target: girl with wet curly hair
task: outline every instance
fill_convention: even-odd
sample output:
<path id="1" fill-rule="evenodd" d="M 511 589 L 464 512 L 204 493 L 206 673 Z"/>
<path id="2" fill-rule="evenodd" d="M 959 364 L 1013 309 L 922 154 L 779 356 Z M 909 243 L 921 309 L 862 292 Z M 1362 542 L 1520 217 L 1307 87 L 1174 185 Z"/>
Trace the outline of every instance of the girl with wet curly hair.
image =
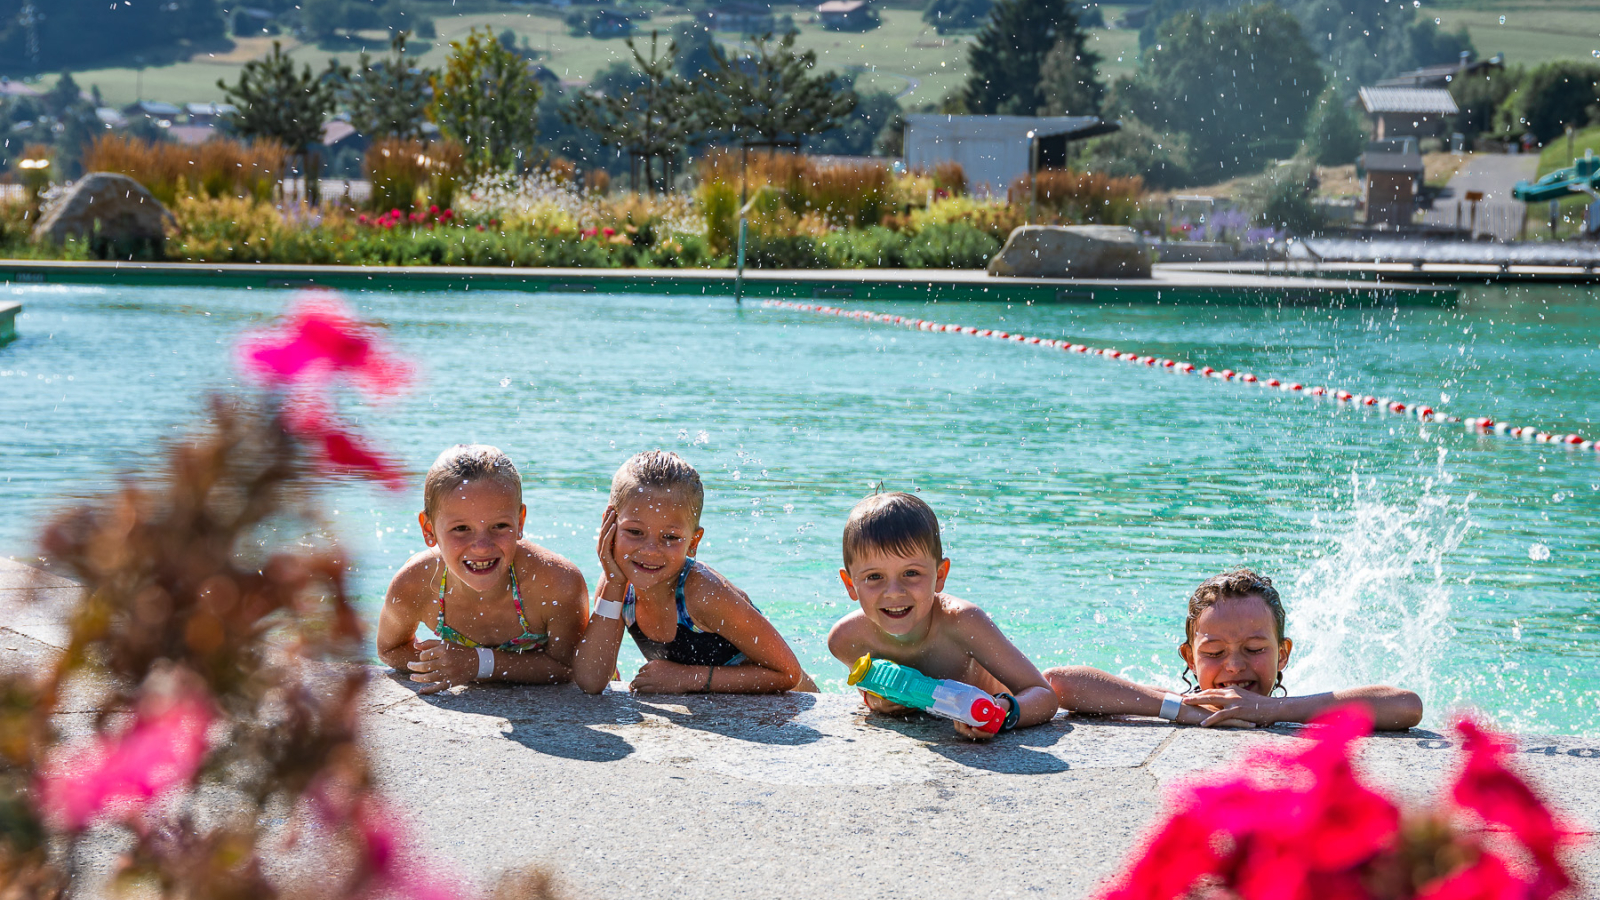
<path id="1" fill-rule="evenodd" d="M 1247 569 L 1236 569 L 1208 578 L 1189 597 L 1184 640 L 1177 648 L 1185 666 L 1183 679 L 1190 689 L 1182 696 L 1158 687 L 1142 685 L 1087 666 L 1058 667 L 1044 672 L 1063 708 L 1079 714 L 1156 716 L 1183 724 L 1244 727 L 1266 726 L 1282 722 L 1306 722 L 1332 707 L 1354 702 L 1366 706 L 1379 730 L 1404 730 L 1419 724 L 1423 706 L 1416 693 L 1392 687 L 1376 685 L 1291 697 L 1282 676 L 1294 646 L 1285 633 L 1286 615 L 1278 592 L 1269 578 Z"/>

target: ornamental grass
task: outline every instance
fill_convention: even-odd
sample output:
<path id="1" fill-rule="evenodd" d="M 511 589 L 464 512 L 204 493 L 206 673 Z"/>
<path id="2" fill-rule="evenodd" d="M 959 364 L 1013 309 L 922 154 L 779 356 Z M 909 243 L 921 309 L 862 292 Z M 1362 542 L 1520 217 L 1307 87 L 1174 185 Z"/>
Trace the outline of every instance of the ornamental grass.
<path id="1" fill-rule="evenodd" d="M 84 153 L 83 162 L 86 171 L 120 173 L 135 179 L 164 204 L 172 206 L 179 196 L 189 194 L 208 198 L 247 197 L 262 201 L 271 199 L 286 170 L 288 151 L 282 144 L 271 140 L 260 140 L 250 143 L 229 139 L 214 139 L 198 146 L 164 142 L 157 143 L 122 135 L 108 134 L 94 138 Z"/>
<path id="2" fill-rule="evenodd" d="M 465 151 L 461 144 L 451 140 L 432 142 L 386 137 L 373 142 L 365 155 L 364 170 L 371 185 L 370 209 L 382 211 L 398 208 L 407 211 L 419 206 L 437 205 L 442 208 L 451 208 L 465 177 Z"/>
<path id="3" fill-rule="evenodd" d="M 1106 224 L 1129 225 L 1136 221 L 1141 211 L 1140 201 L 1145 191 L 1141 176 L 1115 177 L 1096 172 L 1081 172 L 1065 169 L 1043 169 L 1032 179 L 1025 175 L 1013 182 L 1008 194 L 1010 205 L 1025 211 L 1031 203 L 1035 203 L 1039 221 L 1048 224 Z M 1036 180 L 1038 193 L 1032 192 Z"/>

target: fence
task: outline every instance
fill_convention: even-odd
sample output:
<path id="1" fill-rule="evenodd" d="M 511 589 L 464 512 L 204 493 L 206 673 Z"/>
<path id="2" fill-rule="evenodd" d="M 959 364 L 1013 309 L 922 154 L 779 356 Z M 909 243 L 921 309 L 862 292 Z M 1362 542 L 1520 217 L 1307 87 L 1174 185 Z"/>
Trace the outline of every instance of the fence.
<path id="1" fill-rule="evenodd" d="M 1513 201 L 1481 201 L 1474 203 L 1463 200 L 1437 200 L 1433 208 L 1424 211 L 1421 220 L 1423 224 L 1457 230 L 1474 238 L 1485 237 L 1501 241 L 1516 240 L 1524 236 L 1524 226 L 1533 227 L 1537 222 L 1527 222 L 1528 209 L 1526 204 Z"/>

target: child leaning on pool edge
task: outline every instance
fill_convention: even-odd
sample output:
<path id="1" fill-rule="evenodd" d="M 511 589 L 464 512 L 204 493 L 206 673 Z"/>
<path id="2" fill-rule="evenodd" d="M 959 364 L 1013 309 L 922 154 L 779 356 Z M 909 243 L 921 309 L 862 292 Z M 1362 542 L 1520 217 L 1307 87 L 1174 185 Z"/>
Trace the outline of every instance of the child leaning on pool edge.
<path id="1" fill-rule="evenodd" d="M 601 693 L 611 679 L 625 630 L 646 659 L 629 687 L 635 691 L 653 693 L 766 693 L 815 689 L 784 639 L 741 590 L 694 556 L 705 531 L 699 526 L 705 493 L 698 472 L 677 454 L 658 450 L 634 455 L 615 472 L 597 549 L 603 572 L 593 614 L 574 661 L 574 678 L 586 693 Z"/>
<path id="2" fill-rule="evenodd" d="M 942 593 L 951 562 L 943 554 L 937 518 L 930 506 L 913 495 L 899 492 L 872 495 L 855 506 L 844 529 L 842 581 L 848 593 L 862 607 L 837 621 L 827 639 L 833 656 L 850 666 L 865 654 L 908 666 L 932 678 L 957 680 L 996 695 L 997 704 L 1006 711 L 1008 727 L 1029 727 L 1049 721 L 1057 712 L 1057 700 L 1041 672 L 1005 637 L 985 613 L 974 604 Z M 897 716 L 910 710 L 863 690 L 863 700 L 872 711 Z M 971 739 L 985 740 L 994 736 L 960 722 L 953 723 L 957 732 Z"/>
<path id="3" fill-rule="evenodd" d="M 1336 706 L 1357 702 L 1369 709 L 1378 730 L 1404 730 L 1419 724 L 1424 707 L 1416 693 L 1379 684 L 1296 697 L 1289 695 L 1281 679 L 1294 645 L 1285 635 L 1286 615 L 1279 596 L 1270 579 L 1244 568 L 1219 574 L 1203 582 L 1189 598 L 1185 641 L 1177 648 L 1185 663 L 1184 682 L 1193 673 L 1197 682 L 1183 697 L 1157 687 L 1141 685 L 1087 666 L 1057 667 L 1044 673 L 1065 710 L 1084 714 L 1157 716 L 1181 723 L 1208 726 L 1264 726 L 1282 722 L 1303 723 Z M 1281 688 L 1283 697 L 1271 696 Z"/>
<path id="4" fill-rule="evenodd" d="M 379 620 L 376 649 L 384 663 L 405 672 L 428 693 L 480 680 L 544 684 L 570 681 L 572 661 L 587 618 L 587 591 L 581 571 L 567 559 L 522 538 L 526 509 L 522 501 L 521 478 L 509 456 L 487 445 L 456 445 L 440 454 L 426 476 L 420 524 L 427 550 L 413 556 L 393 578 Z M 417 641 L 417 626 L 426 623 L 440 639 Z"/>

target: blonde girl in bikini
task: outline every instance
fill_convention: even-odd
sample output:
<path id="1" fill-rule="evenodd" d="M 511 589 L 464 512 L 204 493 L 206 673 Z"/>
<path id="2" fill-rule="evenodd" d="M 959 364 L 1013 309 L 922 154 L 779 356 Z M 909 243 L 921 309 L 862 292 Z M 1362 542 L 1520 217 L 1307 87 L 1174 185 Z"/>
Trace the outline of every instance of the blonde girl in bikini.
<path id="1" fill-rule="evenodd" d="M 571 681 L 571 666 L 588 618 L 587 587 L 579 568 L 570 561 L 523 538 L 525 516 L 520 475 L 508 455 L 488 445 L 456 445 L 440 455 L 426 475 L 420 525 L 428 549 L 412 557 L 392 579 L 379 620 L 376 649 L 382 661 L 421 685 L 421 693 L 432 693 L 458 685 L 492 681 L 545 684 Z M 426 624 L 437 638 L 418 640 L 418 626 Z"/>

